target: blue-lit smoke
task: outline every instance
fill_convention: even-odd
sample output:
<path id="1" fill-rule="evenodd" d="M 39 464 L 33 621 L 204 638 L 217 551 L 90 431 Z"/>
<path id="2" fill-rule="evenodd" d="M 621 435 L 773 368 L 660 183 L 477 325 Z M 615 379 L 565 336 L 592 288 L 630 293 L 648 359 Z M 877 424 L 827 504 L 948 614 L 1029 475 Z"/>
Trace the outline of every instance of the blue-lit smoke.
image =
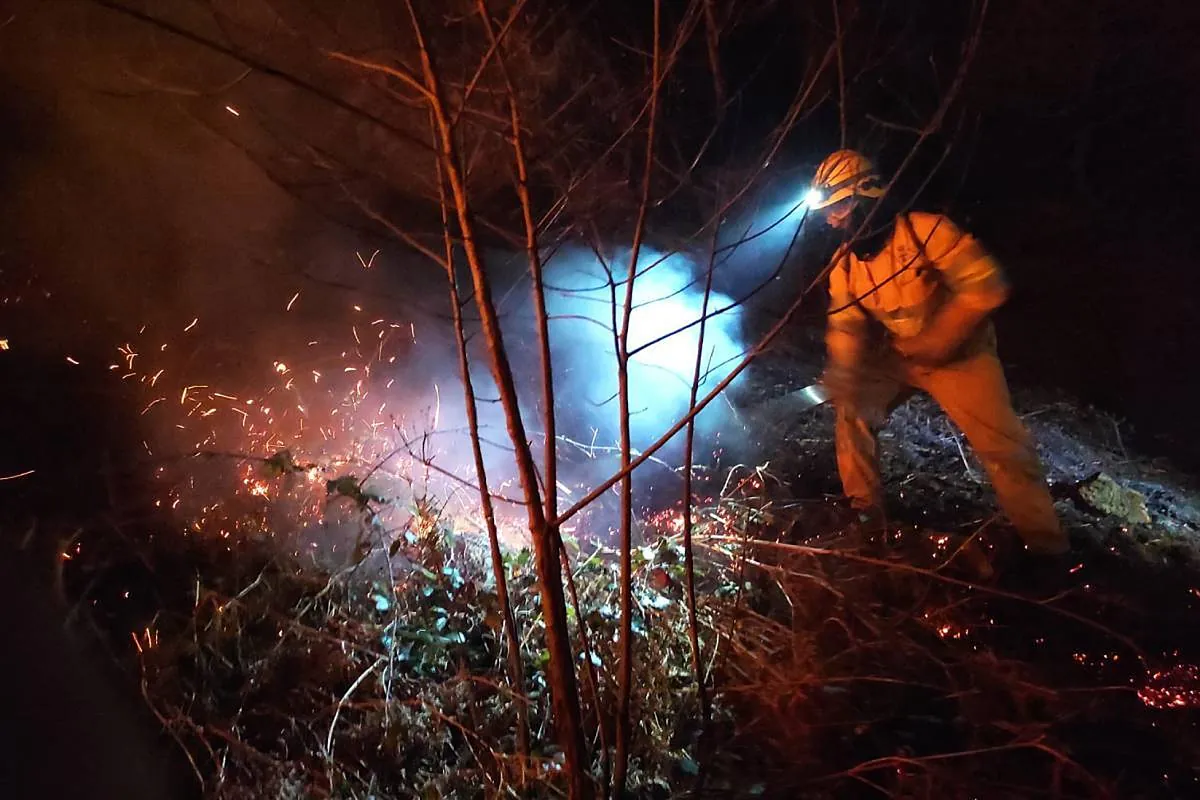
<path id="1" fill-rule="evenodd" d="M 745 298 L 768 295 L 804 220 L 803 209 L 792 199 L 746 212 L 740 220 L 729 220 L 717 242 L 715 258 L 710 252 L 661 252 L 645 247 L 639 252 L 629 329 L 631 436 L 635 450 L 651 445 L 687 413 L 699 354 L 700 363 L 698 397 L 702 397 L 737 365 L 748 350 Z M 556 410 L 560 433 L 577 441 L 612 447 L 619 442 L 618 372 L 613 330 L 621 325 L 631 251 L 615 248 L 601 259 L 589 249 L 569 248 L 556 252 L 546 265 L 547 299 L 558 402 Z M 720 396 L 696 417 L 697 459 L 706 459 L 712 451 L 742 444 L 743 429 L 730 402 Z M 669 464 L 679 463 L 683 439 L 679 434 L 658 455 Z M 705 286 L 711 259 L 714 288 L 709 291 L 703 337 L 699 323 L 705 306 Z"/>
<path id="2" fill-rule="evenodd" d="M 770 297 L 778 271 L 791 268 L 784 260 L 804 220 L 803 209 L 792 199 L 755 208 L 725 223 L 713 257 L 710 240 L 693 252 L 640 249 L 629 328 L 630 435 L 635 453 L 655 442 L 687 413 L 699 354 L 700 360 L 698 396 L 702 398 L 739 363 L 749 347 L 747 297 Z M 628 247 L 612 247 L 601 256 L 580 244 L 560 247 L 546 257 L 544 266 L 556 400 L 555 417 L 560 438 L 558 472 L 560 483 L 572 490 L 588 488 L 617 470 L 620 436 L 618 365 L 614 331 L 621 327 L 631 252 Z M 540 462 L 545 415 L 540 386 L 540 361 L 530 281 L 526 273 L 497 295 L 506 348 L 515 373 L 526 430 Z M 409 385 L 429 384 L 431 376 L 441 380 L 439 440 L 445 443 L 442 464 L 468 475 L 465 413 L 457 391 L 446 391 L 457 383 L 452 354 L 428 346 L 408 363 Z M 486 465 L 493 485 L 515 479 L 504 419 L 489 369 L 490 359 L 476 321 L 470 321 L 472 380 L 477 394 Z M 717 451 L 740 450 L 748 438 L 732 403 L 721 395 L 696 416 L 696 462 L 705 462 Z M 666 468 L 680 467 L 684 437 L 680 432 L 636 476 L 639 487 L 658 483 Z M 494 251 L 487 254 L 491 270 L 523 274 L 524 255 Z M 710 260 L 714 274 L 701 343 L 701 319 Z"/>
<path id="3" fill-rule="evenodd" d="M 645 447 L 659 437 L 687 411 L 699 351 L 701 359 L 700 395 L 721 379 L 742 353 L 739 308 L 725 295 L 713 291 L 709 299 L 710 316 L 704 327 L 702 348 L 700 323 L 704 291 L 704 269 L 682 253 L 664 254 L 644 248 L 640 251 L 629 326 L 629 381 L 632 441 L 635 448 Z M 615 252 L 605 259 L 615 278 L 611 282 L 600 260 L 591 252 L 580 249 L 557 253 L 548 266 L 548 307 L 551 317 L 551 340 L 555 359 L 559 417 L 564 430 L 608 446 L 619 440 L 618 372 L 613 326 L 621 327 L 630 252 Z M 703 436 L 718 431 L 724 414 L 717 403 L 697 417 L 697 427 Z"/>

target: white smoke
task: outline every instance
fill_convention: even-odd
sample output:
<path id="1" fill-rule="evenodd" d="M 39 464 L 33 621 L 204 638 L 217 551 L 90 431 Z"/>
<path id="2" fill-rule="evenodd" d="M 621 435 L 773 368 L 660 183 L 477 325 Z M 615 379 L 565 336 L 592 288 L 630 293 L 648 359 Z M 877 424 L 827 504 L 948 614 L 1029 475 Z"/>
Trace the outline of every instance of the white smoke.
<path id="1" fill-rule="evenodd" d="M 658 438 L 687 411 L 698 355 L 700 360 L 700 395 L 725 373 L 721 368 L 734 362 L 741 353 L 740 310 L 728 296 L 712 291 L 708 303 L 710 317 L 700 331 L 705 281 L 702 267 L 682 253 L 663 254 L 643 247 L 639 254 L 629 322 L 629 362 L 630 424 L 633 447 L 642 449 Z M 547 296 L 559 404 L 557 411 L 563 428 L 607 445 L 619 442 L 618 363 L 613 329 L 622 325 L 630 254 L 629 250 L 613 252 L 603 263 L 592 253 L 579 248 L 557 253 L 548 265 L 547 281 L 551 286 Z M 698 416 L 697 427 L 704 435 L 720 428 L 722 413 L 717 405 Z M 611 282 L 605 266 L 614 273 Z"/>
<path id="2" fill-rule="evenodd" d="M 740 362 L 747 350 L 745 297 L 769 291 L 805 218 L 795 200 L 751 210 L 725 227 L 714 252 L 664 252 L 645 246 L 639 252 L 629 320 L 629 394 L 631 443 L 635 453 L 653 444 L 687 413 L 699 362 L 698 398 L 702 398 Z M 615 472 L 620 438 L 619 378 L 615 334 L 622 326 L 631 250 L 615 247 L 600 256 L 581 245 L 558 248 L 545 262 L 546 298 L 554 372 L 557 432 L 564 441 L 559 449 L 559 479 L 583 489 Z M 544 410 L 537 385 L 538 356 L 529 280 L 507 295 L 505 336 L 521 378 L 523 415 L 531 434 L 543 429 Z M 721 449 L 743 445 L 742 426 L 731 403 L 722 395 L 696 416 L 696 461 L 705 461 Z M 681 467 L 683 435 L 680 431 L 637 476 L 639 486 L 661 479 L 664 469 Z M 493 428 L 503 428 L 497 407 L 484 413 Z M 485 376 L 480 392 L 494 397 L 494 387 Z M 713 286 L 704 297 L 711 262 Z M 728 389 L 737 389 L 740 377 Z"/>

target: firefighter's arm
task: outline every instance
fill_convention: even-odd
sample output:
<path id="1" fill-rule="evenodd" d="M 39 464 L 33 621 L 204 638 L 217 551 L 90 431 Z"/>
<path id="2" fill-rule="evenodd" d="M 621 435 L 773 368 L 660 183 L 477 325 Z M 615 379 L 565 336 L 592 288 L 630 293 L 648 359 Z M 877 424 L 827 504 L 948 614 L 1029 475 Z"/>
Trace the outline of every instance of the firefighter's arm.
<path id="1" fill-rule="evenodd" d="M 904 355 L 915 360 L 930 363 L 943 363 L 953 358 L 979 327 L 1008 297 L 1009 289 L 1000 266 L 975 238 L 959 229 L 945 217 L 929 215 L 914 220 L 914 231 L 922 240 L 930 263 L 940 274 L 950 295 L 919 335 L 896 342 L 897 349 Z"/>
<path id="2" fill-rule="evenodd" d="M 947 363 L 956 356 L 970 337 L 989 316 L 990 311 L 962 302 L 958 297 L 952 297 L 935 315 L 922 332 L 914 336 L 896 341 L 895 348 L 904 356 L 920 363 L 936 365 Z"/>
<path id="3" fill-rule="evenodd" d="M 847 275 L 840 258 L 835 258 L 834 267 L 831 272 L 829 286 L 830 304 L 826 333 L 827 363 L 822 382 L 836 402 L 849 404 L 858 391 L 858 376 L 866 347 L 868 321 L 865 313 L 856 302 L 849 288 Z"/>

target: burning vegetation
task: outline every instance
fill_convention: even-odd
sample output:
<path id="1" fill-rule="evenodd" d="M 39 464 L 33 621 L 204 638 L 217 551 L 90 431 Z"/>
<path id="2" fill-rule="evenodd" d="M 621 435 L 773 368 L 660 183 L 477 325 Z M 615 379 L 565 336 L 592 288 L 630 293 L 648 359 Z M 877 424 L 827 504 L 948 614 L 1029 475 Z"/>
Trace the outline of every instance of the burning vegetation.
<path id="1" fill-rule="evenodd" d="M 1191 791 L 1198 655 L 1187 631 L 1200 606 L 1187 531 L 1197 522 L 1180 487 L 1099 442 L 1109 422 L 1068 405 L 1042 405 L 1031 416 L 1057 483 L 1067 488 L 1099 466 L 1152 496 L 1150 526 L 1107 517 L 1063 488 L 1061 508 L 1083 549 L 1079 564 L 1055 574 L 1030 563 L 983 584 L 959 555 L 972 543 L 988 551 L 1012 537 L 998 522 L 971 520 L 984 505 L 975 468 L 946 423 L 916 401 L 900 411 L 885 445 L 885 470 L 900 479 L 899 518 L 882 531 L 851 527 L 818 483 L 832 481 L 830 416 L 741 418 L 781 444 L 775 459 L 754 468 L 710 462 L 698 468 L 690 518 L 695 561 L 695 632 L 701 660 L 702 692 L 691 656 L 683 508 L 676 502 L 643 507 L 636 517 L 631 566 L 635 658 L 629 785 L 634 796 L 842 796 L 863 786 L 888 795 L 1095 796 Z M 262 392 L 233 392 L 165 372 L 128 343 L 107 379 L 128 386 L 130 409 L 190 443 L 191 455 L 157 468 L 150 521 L 81 531 L 60 548 L 64 595 L 140 682 L 143 698 L 209 795 L 224 797 L 447 797 L 558 796 L 564 784 L 562 755 L 553 734 L 544 625 L 526 524 L 512 503 L 497 518 L 512 619 L 520 633 L 521 689 L 509 682 L 503 614 L 471 474 L 442 470 L 429 434 L 400 429 L 398 417 L 381 418 L 368 376 L 387 354 L 323 384 L 289 429 L 280 399 L 297 386 L 291 367 L 264 363 Z M 613 546 L 612 517 L 598 512 L 577 521 L 564 536 L 569 628 L 592 781 L 610 774 L 620 622 L 620 551 Z M 804 377 L 793 355 L 769 360 L 745 393 L 766 397 Z M 679 475 L 661 468 L 659 478 L 677 488 Z M 436 406 L 416 416 L 436 425 Z"/>

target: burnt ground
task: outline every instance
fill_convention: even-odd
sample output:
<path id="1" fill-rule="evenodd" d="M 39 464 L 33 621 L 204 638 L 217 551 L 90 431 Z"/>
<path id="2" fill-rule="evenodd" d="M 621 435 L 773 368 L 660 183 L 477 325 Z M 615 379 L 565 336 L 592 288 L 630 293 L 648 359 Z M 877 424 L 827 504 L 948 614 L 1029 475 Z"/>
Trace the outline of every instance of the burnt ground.
<path id="1" fill-rule="evenodd" d="M 741 417 L 771 457 L 764 471 L 772 498 L 757 535 L 774 543 L 755 549 L 777 591 L 762 612 L 795 630 L 819 631 L 803 638 L 807 662 L 792 669 L 821 675 L 836 701 L 824 697 L 793 717 L 761 712 L 768 741 L 794 735 L 834 744 L 800 781 L 786 768 L 765 784 L 778 797 L 813 790 L 812 774 L 827 774 L 832 796 L 971 797 L 1179 797 L 1200 795 L 1200 589 L 1200 490 L 1195 478 L 1125 448 L 1131 432 L 1112 417 L 1064 398 L 1016 390 L 1015 405 L 1036 439 L 1073 551 L 1062 559 L 1039 559 L 1020 553 L 1011 530 L 996 515 L 993 497 L 969 448 L 930 399 L 918 396 L 896 410 L 880 434 L 882 467 L 889 492 L 887 528 L 857 529 L 840 499 L 832 443 L 832 411 L 825 407 L 798 416 L 779 406 L 754 409 L 757 402 L 805 385 L 817 377 L 817 366 L 787 350 L 770 354 L 740 393 Z M 958 547 L 975 543 L 997 569 L 985 581 Z M 1098 474 L 1109 495 L 1092 493 Z M 775 694 L 787 696 L 788 679 L 779 681 Z"/>
<path id="2" fill-rule="evenodd" d="M 1118 531 L 1122 542 L 1149 562 L 1186 561 L 1200 550 L 1200 480 L 1175 468 L 1169 462 L 1132 452 L 1125 444 L 1131 433 L 1124 421 L 1062 395 L 1014 387 L 1014 405 L 1035 439 L 1059 511 L 1075 542 L 1105 542 Z M 960 532 L 973 530 L 995 517 L 995 506 L 986 477 L 964 438 L 929 397 L 918 395 L 896 409 L 880 433 L 881 469 L 889 489 L 889 514 L 897 521 Z M 759 452 L 770 459 L 772 471 L 796 499 L 823 499 L 840 494 L 833 451 L 833 411 L 827 405 L 802 414 L 791 414 L 786 404 L 769 405 L 770 400 L 816 381 L 820 370 L 809 355 L 783 347 L 761 359 L 751 380 L 737 392 L 740 421 L 755 435 Z M 1101 473 L 1143 496 L 1150 519 L 1142 524 L 1122 521 L 1098 511 L 1081 497 L 1076 487 Z"/>

